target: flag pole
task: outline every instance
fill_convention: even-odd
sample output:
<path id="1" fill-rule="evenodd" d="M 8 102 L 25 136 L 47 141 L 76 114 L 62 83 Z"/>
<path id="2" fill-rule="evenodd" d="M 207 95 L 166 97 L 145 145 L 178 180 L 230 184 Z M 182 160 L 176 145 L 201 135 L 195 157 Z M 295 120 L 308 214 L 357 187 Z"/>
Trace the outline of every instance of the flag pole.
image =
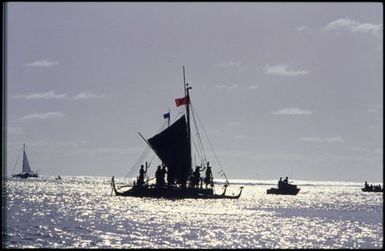
<path id="1" fill-rule="evenodd" d="M 168 128 L 170 124 L 170 116 L 171 116 L 170 112 L 170 108 L 169 107 L 169 111 L 168 122 Z"/>

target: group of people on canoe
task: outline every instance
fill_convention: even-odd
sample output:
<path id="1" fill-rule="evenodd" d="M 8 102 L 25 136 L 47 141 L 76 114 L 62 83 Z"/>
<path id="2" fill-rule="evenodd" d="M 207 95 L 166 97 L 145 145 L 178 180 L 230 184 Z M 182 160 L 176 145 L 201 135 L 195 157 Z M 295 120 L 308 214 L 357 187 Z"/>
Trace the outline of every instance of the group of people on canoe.
<path id="1" fill-rule="evenodd" d="M 206 188 L 210 187 L 208 186 L 213 187 L 213 177 L 211 167 L 209 163 L 207 161 L 207 165 L 203 167 L 199 166 L 196 166 L 195 170 L 190 169 L 189 180 L 189 187 L 192 188 L 202 188 L 203 182 L 205 183 Z M 155 173 L 156 185 L 158 187 L 164 187 L 166 184 L 165 178 L 167 173 L 168 173 L 166 169 L 167 167 L 164 165 L 159 165 Z M 147 163 L 145 168 L 142 164 L 139 171 L 139 175 L 137 179 L 137 186 L 142 186 L 146 185 L 144 179 L 148 168 Z M 205 176 L 202 180 L 200 173 L 200 172 L 205 170 Z"/>
<path id="2" fill-rule="evenodd" d="M 296 187 L 296 185 L 290 184 L 289 185 L 289 180 L 287 176 L 286 177 L 283 181 L 281 176 L 280 179 L 278 182 L 278 189 L 282 190 L 286 189 L 290 189 L 291 188 Z"/>
<path id="3" fill-rule="evenodd" d="M 374 184 L 368 185 L 367 181 L 365 181 L 365 190 L 370 191 L 381 191 L 382 189 L 380 184 L 378 185 L 372 185 Z"/>
<path id="4" fill-rule="evenodd" d="M 209 166 L 209 162 L 207 162 L 207 166 L 206 167 L 196 166 L 195 170 L 192 173 L 192 170 L 190 170 L 190 187 L 195 188 L 195 187 L 199 187 L 202 188 L 202 182 L 206 183 L 205 184 L 205 187 L 208 188 L 208 186 L 213 187 L 213 177 L 210 165 Z M 206 170 L 204 179 L 201 179 L 200 174 L 201 171 L 203 171 Z"/>

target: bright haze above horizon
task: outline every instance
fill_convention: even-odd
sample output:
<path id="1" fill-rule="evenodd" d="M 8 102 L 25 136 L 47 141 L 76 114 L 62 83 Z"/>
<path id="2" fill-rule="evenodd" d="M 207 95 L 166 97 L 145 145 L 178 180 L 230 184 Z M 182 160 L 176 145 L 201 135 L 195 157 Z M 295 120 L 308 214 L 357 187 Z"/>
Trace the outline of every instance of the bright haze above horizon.
<path id="1" fill-rule="evenodd" d="M 27 143 L 27 151 L 32 169 L 46 175 L 125 176 L 147 146 L 137 132 L 148 138 L 156 134 L 164 120 L 162 115 L 170 110 L 173 121 L 179 112 L 173 99 L 184 97 L 182 67 L 186 66 L 186 81 L 192 86 L 191 99 L 223 169 L 229 179 L 276 179 L 287 176 L 294 180 L 317 180 L 371 182 L 383 181 L 383 11 L 381 3 L 169 3 L 92 2 L 43 3 L 14 2 L 6 4 L 6 131 L 7 175 L 21 170 L 20 164 L 14 167 L 23 143 Z M 214 177 L 219 178 L 218 164 L 206 144 L 207 155 L 214 170 Z M 148 172 L 152 177 L 156 168 L 152 167 Z M 152 152 L 146 160 L 152 159 Z"/>

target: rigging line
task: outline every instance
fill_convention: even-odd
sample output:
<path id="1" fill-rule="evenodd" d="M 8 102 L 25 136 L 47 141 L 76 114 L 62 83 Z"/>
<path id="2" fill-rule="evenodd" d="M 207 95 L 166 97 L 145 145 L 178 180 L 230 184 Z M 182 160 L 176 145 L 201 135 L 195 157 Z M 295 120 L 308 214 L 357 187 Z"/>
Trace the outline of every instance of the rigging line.
<path id="1" fill-rule="evenodd" d="M 199 141 L 201 143 L 196 145 L 198 146 L 198 147 L 200 151 L 201 161 L 201 162 L 205 162 L 203 161 L 206 160 L 206 156 L 204 151 L 202 147 L 202 143 L 203 142 Z M 199 140 L 199 138 L 197 139 Z"/>
<path id="2" fill-rule="evenodd" d="M 16 159 L 16 161 L 13 168 L 12 173 L 13 175 L 15 170 L 15 169 L 20 158 L 20 154 L 24 151 L 21 149 L 21 151 L 18 151 L 18 155 Z"/>
<path id="3" fill-rule="evenodd" d="M 191 106 L 191 108 L 194 125 L 196 129 L 197 133 L 196 133 L 200 144 L 201 150 L 203 154 L 204 159 L 206 159 L 206 157 L 203 144 L 199 133 L 198 126 L 196 122 L 195 115 L 195 107 L 194 109 L 192 105 Z M 191 102 L 189 103 L 191 104 Z"/>
<path id="4" fill-rule="evenodd" d="M 180 109 L 176 117 L 175 117 L 173 122 L 175 122 L 180 116 L 180 115 L 184 113 L 184 111 L 181 107 Z"/>
<path id="5" fill-rule="evenodd" d="M 196 144 L 196 143 L 193 136 L 192 140 L 193 139 L 194 146 L 196 150 L 196 151 L 199 155 L 200 161 L 201 163 L 199 164 L 202 164 L 206 158 L 203 148 L 203 145 L 201 139 L 200 141 L 200 137 L 197 125 L 195 121 L 194 115 L 193 111 L 192 113 L 193 119 L 194 120 L 194 124 L 196 131 L 196 135 L 200 144 Z M 194 110 L 190 110 L 192 111 Z"/>
<path id="6" fill-rule="evenodd" d="M 131 177 L 134 172 L 140 169 L 140 163 L 143 162 L 143 161 L 147 155 L 150 149 L 151 148 L 147 145 L 146 147 L 137 160 L 131 167 L 125 176 L 126 177 Z M 163 121 L 160 127 L 157 132 L 159 133 L 160 131 L 164 129 L 167 123 L 166 119 L 165 121 Z M 155 158 L 153 157 L 151 161 Z"/>
<path id="7" fill-rule="evenodd" d="M 138 167 L 139 165 L 144 159 L 147 155 L 149 151 L 150 147 L 147 146 L 144 150 L 140 156 L 137 160 L 132 166 L 125 176 L 126 177 L 131 177 L 134 172 Z"/>
<path id="8" fill-rule="evenodd" d="M 202 153 L 202 148 L 198 146 L 200 146 L 200 145 L 196 143 L 195 138 L 195 137 L 190 138 L 192 139 L 195 149 L 199 156 L 200 160 L 204 159 L 205 158 L 204 153 L 203 151 Z M 193 135 L 196 136 L 196 135 L 197 134 Z M 199 134 L 198 135 L 199 137 Z M 199 141 L 199 138 L 198 139 Z"/>
<path id="9" fill-rule="evenodd" d="M 204 152 L 202 152 L 202 148 L 198 146 L 201 146 L 197 143 L 196 142 L 195 138 L 192 138 L 194 145 L 195 149 L 199 156 L 201 162 L 206 159 Z"/>
<path id="10" fill-rule="evenodd" d="M 207 139 L 212 151 L 213 151 L 213 153 L 217 162 L 219 165 L 226 180 L 226 183 L 229 184 L 229 182 L 226 176 L 222 166 L 213 148 L 209 138 L 208 137 L 206 132 L 203 126 L 202 122 L 201 122 L 198 114 L 196 114 L 199 122 Z"/>
<path id="11" fill-rule="evenodd" d="M 200 145 L 202 149 L 203 155 L 205 160 L 207 161 L 206 154 L 205 156 L 204 146 L 201 139 L 198 129 L 198 126 L 196 122 L 195 115 L 196 111 L 194 107 L 192 107 L 193 115 L 194 124 L 197 129 L 197 132 L 200 143 Z M 198 120 L 199 118 L 197 114 Z M 202 127 L 204 130 L 203 126 Z"/>
<path id="12" fill-rule="evenodd" d="M 156 156 L 156 154 L 154 153 L 152 158 L 148 164 L 148 166 L 149 168 L 152 162 Z"/>
<path id="13" fill-rule="evenodd" d="M 201 160 L 202 163 L 202 158 L 203 160 L 201 153 L 200 153 L 195 141 L 193 137 L 192 140 L 192 141 L 197 154 L 198 154 L 198 158 Z"/>

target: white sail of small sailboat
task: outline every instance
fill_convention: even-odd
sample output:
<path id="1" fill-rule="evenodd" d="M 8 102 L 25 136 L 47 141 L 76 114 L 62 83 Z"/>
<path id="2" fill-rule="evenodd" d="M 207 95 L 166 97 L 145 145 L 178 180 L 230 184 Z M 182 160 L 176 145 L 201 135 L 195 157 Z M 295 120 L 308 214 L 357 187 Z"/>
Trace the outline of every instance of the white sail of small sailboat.
<path id="1" fill-rule="evenodd" d="M 26 178 L 31 177 L 38 177 L 38 174 L 32 171 L 29 163 L 27 155 L 25 149 L 25 144 L 23 144 L 23 158 L 22 167 L 22 171 L 21 173 L 12 175 L 14 177 Z"/>

